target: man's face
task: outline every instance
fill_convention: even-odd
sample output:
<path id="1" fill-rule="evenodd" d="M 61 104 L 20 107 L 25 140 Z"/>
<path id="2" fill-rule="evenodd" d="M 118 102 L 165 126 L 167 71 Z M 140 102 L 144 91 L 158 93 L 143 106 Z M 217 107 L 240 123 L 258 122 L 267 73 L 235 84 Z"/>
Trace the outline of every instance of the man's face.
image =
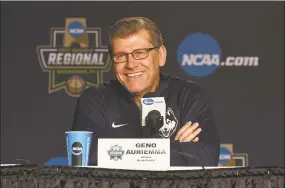
<path id="1" fill-rule="evenodd" d="M 137 60 L 130 54 L 128 56 L 128 61 L 121 63 L 114 63 L 114 71 L 118 80 L 127 88 L 129 92 L 137 94 L 143 94 L 156 89 L 155 87 L 158 83 L 159 77 L 159 66 L 164 66 L 166 58 L 166 50 L 164 46 L 150 51 L 149 50 L 149 55 L 146 59 Z M 114 38 L 113 43 L 113 55 L 115 56 L 122 53 L 131 53 L 135 50 L 155 47 L 151 43 L 151 38 L 146 30 L 142 30 L 128 37 L 124 38 Z"/>

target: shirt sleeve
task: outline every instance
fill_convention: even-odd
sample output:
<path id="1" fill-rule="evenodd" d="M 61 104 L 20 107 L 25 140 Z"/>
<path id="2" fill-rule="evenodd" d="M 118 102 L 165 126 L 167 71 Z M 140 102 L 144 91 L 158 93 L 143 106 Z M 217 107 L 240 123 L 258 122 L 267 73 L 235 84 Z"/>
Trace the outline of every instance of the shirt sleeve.
<path id="1" fill-rule="evenodd" d="M 182 153 L 184 153 L 183 158 L 186 166 L 217 166 L 219 159 L 219 154 L 220 142 L 213 115 L 211 106 L 208 98 L 203 90 L 197 84 L 193 83 L 187 83 L 183 90 L 183 96 L 180 101 L 181 107 L 180 106 L 181 112 L 181 127 L 185 125 L 189 120 L 193 123 L 198 122 L 199 126 L 202 130 L 199 135 L 199 142 L 182 142 L 174 146 Z"/>
<path id="2" fill-rule="evenodd" d="M 92 138 L 91 153 L 89 165 L 97 165 L 97 145 L 98 139 L 99 137 L 103 137 L 106 133 L 106 114 L 104 102 L 104 99 L 100 91 L 97 87 L 92 87 L 85 90 L 85 91 L 77 100 L 77 101 L 72 128 L 73 131 L 89 131 L 93 132 Z"/>

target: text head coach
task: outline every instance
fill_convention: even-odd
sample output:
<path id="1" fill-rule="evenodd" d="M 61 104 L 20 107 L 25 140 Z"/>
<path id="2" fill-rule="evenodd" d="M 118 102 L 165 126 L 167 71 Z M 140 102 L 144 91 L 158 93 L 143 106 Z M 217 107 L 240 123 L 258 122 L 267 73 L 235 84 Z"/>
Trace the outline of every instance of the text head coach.
<path id="1" fill-rule="evenodd" d="M 110 27 L 109 36 L 109 50 L 110 56 L 114 64 L 114 72 L 117 79 L 86 89 L 84 93 L 78 98 L 72 130 L 87 130 L 93 132 L 92 150 L 90 160 L 90 165 L 97 165 L 97 142 L 98 138 L 151 138 L 146 128 L 141 126 L 141 98 L 149 96 L 164 97 L 166 105 L 165 124 L 157 130 L 157 136 L 163 138 L 170 138 L 171 142 L 171 149 L 177 151 L 171 153 L 171 166 L 217 166 L 219 158 L 219 150 L 220 144 L 218 135 L 212 113 L 212 110 L 205 92 L 196 83 L 161 73 L 159 68 L 165 65 L 166 61 L 167 52 L 166 48 L 163 44 L 162 34 L 156 24 L 147 18 L 143 17 L 131 17 L 121 19 Z M 193 158 L 182 155 L 179 152 L 186 153 L 195 157 Z"/>

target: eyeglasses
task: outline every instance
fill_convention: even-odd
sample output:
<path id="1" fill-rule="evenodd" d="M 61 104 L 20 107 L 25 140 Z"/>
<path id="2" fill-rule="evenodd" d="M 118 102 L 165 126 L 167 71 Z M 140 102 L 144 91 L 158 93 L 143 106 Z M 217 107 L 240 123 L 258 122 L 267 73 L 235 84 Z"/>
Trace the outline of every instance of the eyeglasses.
<path id="1" fill-rule="evenodd" d="M 128 61 L 129 57 L 129 54 L 132 54 L 132 57 L 137 60 L 139 60 L 147 58 L 149 56 L 149 52 L 154 49 L 158 48 L 161 46 L 156 46 L 158 47 L 149 48 L 134 50 L 133 52 L 129 53 L 121 53 L 117 55 L 113 56 L 114 62 L 117 63 L 122 63 Z"/>

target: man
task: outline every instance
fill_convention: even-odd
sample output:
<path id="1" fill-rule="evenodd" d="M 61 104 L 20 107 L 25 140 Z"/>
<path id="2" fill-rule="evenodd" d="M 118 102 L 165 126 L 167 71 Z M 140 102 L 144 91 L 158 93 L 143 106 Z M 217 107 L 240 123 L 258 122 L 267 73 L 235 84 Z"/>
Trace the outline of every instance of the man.
<path id="1" fill-rule="evenodd" d="M 131 17 L 122 19 L 117 22 L 110 28 L 109 37 L 109 52 L 114 64 L 114 70 L 117 80 L 113 80 L 108 83 L 101 84 L 97 87 L 88 88 L 80 97 L 77 104 L 74 120 L 73 130 L 88 130 L 93 132 L 93 138 L 91 160 L 91 164 L 96 165 L 97 159 L 97 138 L 142 138 L 151 137 L 146 130 L 147 128 L 141 126 L 140 118 L 141 110 L 140 98 L 148 95 L 164 97 L 167 105 L 166 118 L 166 125 L 163 125 L 158 131 L 161 138 L 170 138 L 171 142 L 171 166 L 217 166 L 219 155 L 219 140 L 212 114 L 211 108 L 204 92 L 197 84 L 164 74 L 160 72 L 160 67 L 164 66 L 166 62 L 167 51 L 163 43 L 162 36 L 157 26 L 149 19 L 142 17 Z"/>

